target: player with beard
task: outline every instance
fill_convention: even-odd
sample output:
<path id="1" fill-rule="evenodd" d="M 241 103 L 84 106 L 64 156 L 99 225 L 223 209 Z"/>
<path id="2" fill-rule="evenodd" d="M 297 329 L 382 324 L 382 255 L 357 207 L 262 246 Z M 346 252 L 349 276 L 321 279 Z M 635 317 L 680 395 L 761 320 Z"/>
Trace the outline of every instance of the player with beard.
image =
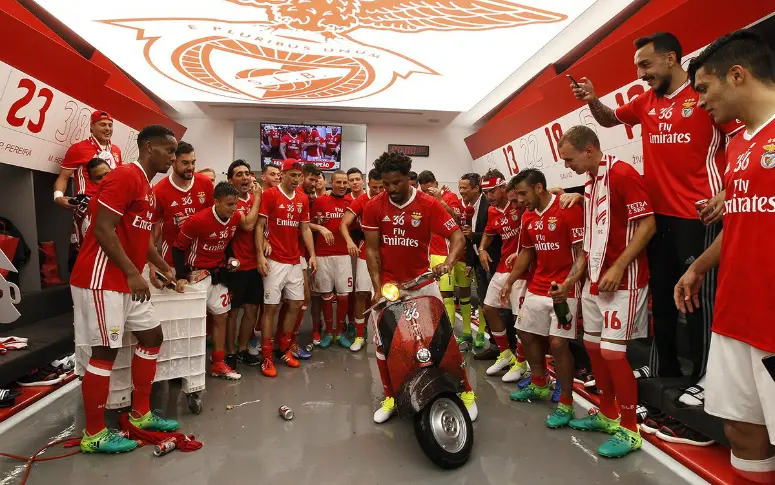
<path id="1" fill-rule="evenodd" d="M 371 298 L 372 290 L 372 285 L 365 258 L 365 245 L 363 241 L 356 243 L 350 232 L 358 232 L 362 233 L 360 222 L 366 204 L 383 191 L 381 175 L 375 168 L 368 173 L 368 192 L 363 194 L 351 203 L 341 222 L 340 231 L 347 244 L 347 250 L 351 257 L 356 259 L 354 286 L 355 293 L 354 298 L 354 308 L 356 335 L 350 350 L 357 353 L 365 344 L 365 327 L 363 315 Z"/>
<path id="2" fill-rule="evenodd" d="M 519 201 L 527 209 L 522 218 L 519 244 L 521 248 L 510 274 L 500 292 L 500 298 L 504 303 L 511 299 L 513 284 L 535 264 L 534 273 L 527 286 L 527 291 L 518 314 L 517 329 L 532 372 L 530 385 L 510 395 L 511 399 L 517 401 L 548 400 L 552 393 L 548 386 L 545 359 L 545 350 L 547 342 L 555 361 L 555 370 L 561 389 L 558 406 L 544 422 L 549 428 L 565 427 L 574 417 L 572 392 L 573 388 L 574 358 L 569 347 L 569 340 L 576 338 L 576 317 L 579 305 L 580 288 L 576 288 L 586 272 L 586 259 L 583 246 L 584 218 L 582 209 L 578 206 L 562 209 L 557 196 L 547 192 L 545 175 L 537 169 L 526 169 L 517 174 L 509 183 L 507 190 L 515 190 Z M 552 304 L 566 302 L 569 308 L 566 321 L 560 321 Z M 557 284 L 557 291 L 551 288 Z"/>
<path id="3" fill-rule="evenodd" d="M 380 290 L 383 282 L 405 283 L 428 271 L 428 251 L 432 233 L 437 233 L 450 240 L 449 253 L 445 261 L 431 269 L 438 275 L 448 273 L 463 254 L 465 243 L 461 230 L 438 200 L 412 187 L 409 183 L 409 172 L 411 168 L 411 158 L 399 152 L 384 152 L 374 163 L 375 169 L 380 173 L 386 191 L 369 202 L 364 209 L 362 226 L 365 234 L 367 264 L 373 287 Z M 387 421 L 395 411 L 395 403 L 384 353 L 376 326 L 374 328 L 378 368 L 385 395 L 381 407 L 374 413 L 374 421 L 379 424 Z M 472 421 L 477 419 L 478 412 L 474 393 L 466 377 L 464 384 L 465 390 L 460 396 L 468 411 Z M 411 292 L 408 296 L 433 296 L 443 302 L 438 284 L 433 280 L 427 285 Z M 381 297 L 381 291 L 374 291 L 373 304 L 377 303 Z M 399 228 L 406 236 L 392 236 Z M 447 352 L 460 352 L 453 345 Z M 376 315 L 372 315 L 372 322 L 376 324 Z"/>
<path id="4" fill-rule="evenodd" d="M 203 210 L 188 218 L 181 228 L 173 248 L 173 258 L 176 270 L 177 290 L 181 292 L 186 285 L 195 290 L 203 292 L 207 295 L 207 311 L 212 315 L 213 321 L 212 333 L 213 343 L 211 376 L 235 380 L 241 377 L 232 367 L 225 362 L 225 351 L 228 313 L 231 309 L 231 296 L 225 284 L 226 249 L 238 230 L 252 232 L 258 217 L 258 207 L 261 195 L 259 191 L 253 194 L 255 199 L 249 213 L 236 212 L 238 199 L 240 194 L 237 188 L 227 182 L 221 182 L 214 188 L 214 205 L 208 210 Z"/>
<path id="5" fill-rule="evenodd" d="M 302 165 L 296 160 L 291 159 L 283 161 L 283 176 L 281 184 L 266 191 L 262 196 L 258 226 L 255 232 L 256 237 L 258 270 L 264 276 L 264 309 L 262 319 L 262 373 L 269 377 L 275 377 L 277 372 L 273 362 L 273 345 L 270 338 L 272 327 L 281 299 L 286 298 L 287 313 L 278 323 L 282 330 L 277 341 L 282 360 L 290 367 L 299 367 L 299 363 L 294 356 L 291 349 L 291 340 L 300 310 L 305 298 L 304 277 L 300 262 L 302 258 L 298 241 L 302 239 L 310 255 L 309 266 L 314 274 L 317 268 L 312 232 L 309 228 L 309 198 L 297 191 L 302 175 Z M 272 253 L 268 256 L 264 256 L 265 228 L 268 228 L 268 239 L 272 246 Z"/>
<path id="6" fill-rule="evenodd" d="M 678 356 L 676 331 L 678 313 L 674 305 L 672 290 L 680 276 L 717 236 L 723 212 L 724 135 L 730 135 L 742 127 L 734 120 L 720 126 L 697 106 L 699 95 L 688 81 L 688 75 L 681 65 L 682 49 L 678 39 L 670 33 L 658 33 L 635 40 L 637 76 L 652 88 L 615 110 L 603 105 L 596 95 L 591 81 L 582 78 L 579 87 L 572 86 L 575 97 L 587 102 L 596 121 L 605 127 L 613 127 L 623 123 L 629 126 L 640 124 L 642 129 L 644 181 L 654 209 L 657 229 L 648 247 L 654 333 L 654 339 L 649 367 L 638 373 L 645 376 L 682 377 Z M 689 357 L 692 362 L 692 378 L 696 383 L 705 375 L 715 293 L 715 270 L 711 270 L 700 310 L 688 315 Z M 687 404 L 702 405 L 702 381 L 680 400 Z M 711 200 L 699 218 L 694 204 L 701 200 Z"/>
<path id="7" fill-rule="evenodd" d="M 231 242 L 230 249 L 226 254 L 235 257 L 239 263 L 239 268 L 226 274 L 226 284 L 231 294 L 231 309 L 228 316 L 226 339 L 227 364 L 236 369 L 234 346 L 235 336 L 238 340 L 237 357 L 241 363 L 252 366 L 259 364 L 259 359 L 247 351 L 248 344 L 258 323 L 258 308 L 263 297 L 263 281 L 256 269 L 257 264 L 254 228 L 248 230 L 238 230 Z M 257 213 L 260 200 L 254 193 L 261 193 L 261 187 L 251 190 L 254 185 L 249 164 L 243 160 L 236 160 L 229 167 L 227 171 L 228 180 L 239 192 L 236 211 L 249 218 L 253 212 Z M 240 308 L 244 311 L 239 326 L 239 332 L 237 336 L 237 320 Z"/>
<path id="8" fill-rule="evenodd" d="M 751 30 L 741 30 L 717 39 L 689 64 L 691 83 L 700 94 L 699 106 L 708 112 L 717 125 L 738 119 L 744 123 L 745 131 L 732 139 L 727 150 L 726 192 L 724 229 L 708 250 L 694 262 L 676 285 L 674 297 L 676 306 L 689 315 L 701 307 L 700 288 L 714 266 L 720 265 L 718 287 L 708 365 L 705 411 L 724 420 L 725 433 L 731 444 L 731 463 L 736 473 L 745 479 L 745 483 L 775 484 L 775 366 L 767 368 L 775 359 L 775 333 L 769 315 L 772 310 L 767 274 L 775 265 L 775 257 L 772 251 L 772 229 L 775 224 L 775 58 L 767 42 Z"/>
<path id="9" fill-rule="evenodd" d="M 650 201 L 641 176 L 631 165 L 601 152 L 599 139 L 593 130 L 586 126 L 573 126 L 558 140 L 558 153 L 568 167 L 578 174 L 586 176 L 584 249 L 588 255 L 588 278 L 581 297 L 584 320 L 584 343 L 600 394 L 600 409 L 598 413 L 572 420 L 569 424 L 574 429 L 605 432 L 614 436 L 597 449 L 599 454 L 606 457 L 621 457 L 640 448 L 642 442 L 637 423 L 636 408 L 638 401 L 637 383 L 627 359 L 626 351 L 629 340 L 647 337 L 648 328 L 648 266 L 645 248 L 655 231 L 655 223 Z M 621 409 L 620 419 L 617 403 Z"/>
<path id="10" fill-rule="evenodd" d="M 491 170 L 481 179 L 481 186 L 489 205 L 486 226 L 479 247 L 479 259 L 484 270 L 489 273 L 492 260 L 487 250 L 496 234 L 502 241 L 501 252 L 496 269 L 489 283 L 483 305 L 483 312 L 500 353 L 495 363 L 486 370 L 487 375 L 495 375 L 508 368 L 508 372 L 501 378 L 505 382 L 517 382 L 529 369 L 523 353 L 522 343 L 516 343 L 516 356 L 510 347 L 506 325 L 513 325 L 511 321 L 505 323 L 501 309 L 511 310 L 511 314 L 506 313 L 506 317 L 519 312 L 526 293 L 528 283 L 532 275 L 530 271 L 524 272 L 512 287 L 507 300 L 501 301 L 501 290 L 506 286 L 514 256 L 520 252 L 521 222 L 525 204 L 509 200 L 505 182 L 500 172 Z"/>
<path id="11" fill-rule="evenodd" d="M 331 345 L 332 336 L 340 346 L 350 348 L 352 344 L 344 334 L 345 317 L 347 313 L 349 296 L 353 289 L 352 266 L 346 243 L 339 230 L 340 223 L 353 199 L 347 192 L 347 176 L 344 171 L 338 170 L 332 174 L 332 192 L 316 198 L 312 205 L 311 214 L 316 221 L 334 234 L 333 244 L 328 243 L 320 234 L 317 238 L 316 245 L 318 260 L 318 271 L 312 281 L 312 292 L 321 297 L 325 329 L 325 333 L 321 340 L 321 348 Z M 334 327 L 334 297 L 336 301 L 336 327 Z"/>
<path id="12" fill-rule="evenodd" d="M 105 426 L 105 405 L 108 398 L 111 373 L 118 350 L 122 345 L 124 331 L 132 332 L 137 341 L 131 366 L 134 393 L 129 422 L 139 428 L 153 431 L 172 432 L 180 426 L 176 421 L 159 417 L 150 410 L 150 397 L 158 355 L 163 339 L 162 329 L 155 315 L 148 284 L 140 273 L 146 262 L 152 262 L 169 280 L 173 278 L 171 270 L 152 244 L 150 236 L 154 214 L 154 198 L 149 181 L 158 173 L 165 173 L 174 161 L 177 142 L 172 131 L 159 125 L 144 127 L 138 134 L 139 161 L 114 169 L 100 184 L 90 202 L 90 213 L 94 221 L 88 229 L 81 252 L 71 275 L 70 282 L 74 308 L 75 345 L 91 348 L 91 356 L 83 378 L 82 389 L 85 418 L 85 430 L 79 446 L 84 453 L 117 453 L 129 451 L 137 447 L 137 442 L 124 438 Z"/>
<path id="13" fill-rule="evenodd" d="M 213 184 L 206 175 L 195 172 L 196 156 L 193 145 L 181 140 L 175 153 L 176 158 L 169 176 L 158 182 L 153 188 L 157 212 L 156 217 L 159 223 L 154 225 L 152 233 L 152 240 L 154 245 L 161 248 L 161 255 L 169 265 L 174 265 L 172 257 L 172 248 L 178 236 L 180 228 L 186 219 L 198 212 L 213 205 Z M 157 280 L 153 265 L 150 267 L 149 277 L 152 284 L 157 288 L 161 289 L 163 285 Z"/>

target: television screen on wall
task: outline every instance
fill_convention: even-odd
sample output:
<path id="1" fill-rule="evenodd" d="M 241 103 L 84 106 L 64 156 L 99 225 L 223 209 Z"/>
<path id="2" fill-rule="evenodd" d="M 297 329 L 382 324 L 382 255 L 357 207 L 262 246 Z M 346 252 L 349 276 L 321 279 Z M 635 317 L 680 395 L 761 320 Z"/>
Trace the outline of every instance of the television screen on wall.
<path id="1" fill-rule="evenodd" d="M 341 164 L 341 126 L 270 123 L 261 123 L 260 128 L 262 165 L 280 163 L 283 159 L 294 158 L 304 163 L 308 162 L 315 163 L 321 170 L 330 171 L 339 169 Z"/>

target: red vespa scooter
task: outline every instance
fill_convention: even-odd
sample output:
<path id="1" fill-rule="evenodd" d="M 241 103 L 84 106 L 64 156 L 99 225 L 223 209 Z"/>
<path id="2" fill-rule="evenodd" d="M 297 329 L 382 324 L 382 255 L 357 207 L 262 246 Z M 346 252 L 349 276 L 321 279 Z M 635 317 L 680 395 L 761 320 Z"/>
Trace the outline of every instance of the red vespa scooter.
<path id="1" fill-rule="evenodd" d="M 429 272 L 399 286 L 392 283 L 383 284 L 381 300 L 369 310 L 378 310 L 377 327 L 382 343 L 399 416 L 414 418 L 415 434 L 424 453 L 437 465 L 446 469 L 459 468 L 469 459 L 473 445 L 473 426 L 468 412 L 458 394 L 464 390 L 465 363 L 454 338 L 453 329 L 442 302 L 431 296 L 405 298 L 405 292 L 423 287 L 437 277 Z"/>

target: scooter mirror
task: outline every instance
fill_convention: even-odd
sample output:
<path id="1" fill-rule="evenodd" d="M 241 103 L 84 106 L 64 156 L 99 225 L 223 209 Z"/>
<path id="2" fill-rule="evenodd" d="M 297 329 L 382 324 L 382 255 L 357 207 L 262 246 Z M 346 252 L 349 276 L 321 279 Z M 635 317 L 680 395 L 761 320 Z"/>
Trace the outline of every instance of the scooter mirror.
<path id="1" fill-rule="evenodd" d="M 400 291 L 397 285 L 393 283 L 387 283 L 382 286 L 381 294 L 384 298 L 389 301 L 394 302 L 398 300 L 400 295 Z"/>

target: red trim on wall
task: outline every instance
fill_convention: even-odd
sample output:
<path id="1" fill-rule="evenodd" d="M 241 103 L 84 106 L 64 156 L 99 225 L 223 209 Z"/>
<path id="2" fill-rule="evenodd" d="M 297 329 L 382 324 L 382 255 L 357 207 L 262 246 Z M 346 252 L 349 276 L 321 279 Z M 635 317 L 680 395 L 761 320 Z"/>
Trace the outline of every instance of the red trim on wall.
<path id="1" fill-rule="evenodd" d="M 702 47 L 721 35 L 746 26 L 772 13 L 772 6 L 767 2 L 738 2 L 733 9 L 728 8 L 729 4 L 720 0 L 685 0 L 681 3 L 674 0 L 652 0 L 598 46 L 563 73 L 546 80 L 540 77 L 535 80 L 504 108 L 505 116 L 496 116 L 475 133 L 465 140 L 472 157 L 476 159 L 577 108 L 581 105 L 572 95 L 565 74 L 569 73 L 578 78 L 585 76 L 592 80 L 598 95 L 602 96 L 632 82 L 636 75 L 633 63 L 633 42 L 636 38 L 659 31 L 674 32 L 681 41 L 684 51 L 688 53 Z"/>
<path id="2" fill-rule="evenodd" d="M 171 119 L 104 56 L 96 52 L 92 57 L 93 61 L 84 58 L 15 0 L 0 0 L 0 45 L 9 46 L 0 50 L 0 60 L 95 108 L 108 110 L 114 117 L 132 128 L 138 129 L 151 124 L 161 124 L 168 127 L 180 138 L 185 132 L 185 127 Z"/>

